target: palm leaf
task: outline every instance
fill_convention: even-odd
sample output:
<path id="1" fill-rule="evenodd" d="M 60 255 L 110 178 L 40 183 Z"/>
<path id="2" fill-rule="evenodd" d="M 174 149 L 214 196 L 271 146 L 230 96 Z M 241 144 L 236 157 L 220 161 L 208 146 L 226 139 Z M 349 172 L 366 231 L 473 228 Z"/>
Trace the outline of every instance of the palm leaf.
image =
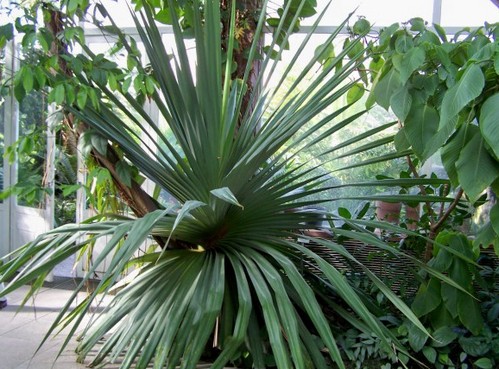
<path id="1" fill-rule="evenodd" d="M 155 368 L 193 368 L 201 360 L 207 346 L 215 344 L 218 353 L 213 368 L 221 368 L 238 356 L 248 356 L 256 368 L 266 367 L 265 355 L 272 354 L 279 368 L 326 367 L 324 354 L 311 338 L 320 337 L 332 360 L 345 367 L 327 318 L 320 307 L 316 293 L 296 265 L 296 255 L 307 255 L 357 317 L 351 319 L 377 335 L 389 351 L 393 338 L 365 304 L 345 276 L 319 256 L 294 241 L 306 224 L 317 219 L 318 213 L 297 208 L 336 199 L 314 200 L 309 196 L 327 191 L 319 165 L 300 165 L 288 170 L 293 160 L 310 145 L 316 146 L 349 125 L 364 113 L 355 111 L 347 104 L 332 112 L 324 113 L 332 104 L 341 100 L 356 81 L 352 76 L 363 60 L 361 52 L 352 59 L 347 56 L 360 42 L 360 36 L 311 78 L 321 55 L 314 56 L 304 65 L 290 89 L 286 91 L 285 77 L 278 78 L 275 86 L 270 86 L 277 63 L 268 55 L 258 55 L 260 38 L 263 34 L 267 1 L 263 4 L 243 78 L 232 82 L 230 62 L 223 68 L 220 3 L 213 1 L 193 1 L 193 28 L 196 56 L 194 68 L 173 0 L 163 2 L 172 17 L 175 54 L 169 55 L 155 21 L 153 8 L 145 1 L 141 13 L 132 13 L 139 37 L 149 60 L 156 87 L 149 97 L 158 109 L 175 138 L 171 141 L 132 94 L 113 91 L 81 70 L 74 74 L 80 84 L 100 88 L 101 98 L 98 105 L 66 107 L 105 140 L 119 147 L 125 160 L 136 166 L 141 173 L 177 200 L 178 206 L 152 212 L 139 219 L 118 218 L 92 219 L 83 224 L 62 227 L 41 236 L 18 251 L 0 267 L 1 280 L 14 277 L 4 292 L 9 292 L 32 280 L 38 281 L 29 294 L 35 293 L 45 275 L 59 262 L 73 253 L 83 252 L 97 240 L 109 237 L 104 248 L 55 321 L 48 334 L 59 328 L 71 326 L 66 345 L 101 292 L 107 295 L 113 287 L 118 291 L 109 306 L 84 328 L 77 352 L 82 361 L 97 346 L 97 353 L 91 360 L 92 366 L 120 360 L 120 368 L 145 368 L 152 362 Z M 363 140 L 376 133 L 384 134 L 392 124 L 386 124 L 359 135 L 324 151 L 321 156 L 355 145 L 360 145 L 337 157 L 354 155 L 391 142 L 392 136 L 364 144 Z M 106 258 L 111 258 L 108 267 L 95 291 L 70 311 L 78 293 Z M 249 96 L 253 110 L 242 111 L 252 64 L 261 56 L 261 72 L 256 78 L 258 88 Z M 300 21 L 298 15 L 286 20 L 284 15 L 275 32 L 286 35 L 280 44 L 276 37 L 270 44 L 282 51 L 290 33 Z M 398 308 L 416 324 L 417 320 L 403 303 L 367 269 L 367 274 Z M 139 249 L 154 235 L 175 243 L 138 258 Z M 236 1 L 229 10 L 230 37 L 226 46 L 229 59 L 234 47 Z M 286 74 L 297 64 L 321 17 L 322 13 L 290 62 Z M 410 185 L 407 181 L 386 180 L 351 184 L 355 186 L 391 186 Z M 394 158 L 408 153 L 392 153 L 383 157 L 350 165 L 346 169 Z M 133 50 L 128 36 L 116 29 L 115 34 L 127 50 Z M 360 224 L 349 236 L 363 239 L 365 230 Z M 390 198 L 399 201 L 424 199 L 399 195 Z M 322 132 L 308 144 L 303 140 L 316 131 Z M 332 43 L 339 33 L 340 27 L 326 41 Z M 95 57 L 91 49 L 82 45 L 89 58 Z M 122 279 L 133 268 L 135 278 Z M 283 12 L 287 13 L 294 2 L 286 2 Z M 430 178 L 412 184 L 436 183 Z M 380 195 L 362 199 L 386 199 Z M 139 62 L 138 73 L 146 73 Z M 298 7 L 304 7 L 307 0 L 301 0 Z M 342 249 L 342 253 L 351 260 L 356 261 Z"/>

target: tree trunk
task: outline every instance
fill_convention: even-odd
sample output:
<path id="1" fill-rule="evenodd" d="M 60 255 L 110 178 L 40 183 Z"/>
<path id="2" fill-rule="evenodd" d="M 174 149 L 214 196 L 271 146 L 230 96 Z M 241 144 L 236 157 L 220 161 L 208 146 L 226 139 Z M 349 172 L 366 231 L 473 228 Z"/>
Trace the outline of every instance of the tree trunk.
<path id="1" fill-rule="evenodd" d="M 261 8 L 261 0 L 238 0 L 236 7 L 236 37 L 237 45 L 233 52 L 233 60 L 236 64 L 235 70 L 232 74 L 232 79 L 234 80 L 243 78 L 248 64 L 247 53 L 251 48 L 255 35 L 257 23 Z M 241 115 L 254 109 L 251 97 L 254 92 L 258 93 L 258 86 L 255 85 L 258 77 L 261 61 L 258 59 L 252 63 L 247 85 L 247 91 L 243 98 L 242 104 Z M 230 16 L 231 0 L 221 0 L 222 26 L 222 47 L 226 49 L 228 41 L 230 25 Z"/>
<path id="2" fill-rule="evenodd" d="M 148 213 L 161 208 L 159 204 L 150 196 L 145 192 L 137 182 L 132 179 L 132 183 L 130 187 L 124 184 L 117 173 L 116 166 L 120 159 L 118 154 L 111 145 L 108 145 L 106 155 L 104 156 L 94 149 L 90 152 L 92 156 L 100 166 L 106 169 L 110 172 L 113 182 L 122 200 L 134 213 L 138 217 L 142 217 Z M 68 46 L 57 36 L 61 35 L 64 29 L 64 17 L 62 13 L 52 8 L 48 9 L 50 16 L 46 21 L 46 27 L 50 32 L 53 37 L 50 53 L 58 57 L 58 63 L 61 73 L 69 77 L 73 76 L 72 71 L 69 69 L 66 61 L 62 56 L 68 54 Z M 71 113 L 66 113 L 64 121 L 68 142 L 74 147 L 80 135 L 89 128 L 84 122 L 79 122 L 76 127 L 75 118 Z M 165 247 L 165 240 L 157 236 L 156 240 L 161 247 Z"/>

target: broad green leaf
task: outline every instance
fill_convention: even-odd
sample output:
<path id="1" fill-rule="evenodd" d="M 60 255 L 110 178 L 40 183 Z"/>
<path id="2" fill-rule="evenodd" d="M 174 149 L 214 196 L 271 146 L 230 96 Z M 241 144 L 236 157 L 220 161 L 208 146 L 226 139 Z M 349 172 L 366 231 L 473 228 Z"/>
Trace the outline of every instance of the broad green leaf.
<path id="1" fill-rule="evenodd" d="M 371 26 L 369 22 L 369 21 L 364 18 L 360 18 L 359 20 L 355 22 L 352 29 L 355 35 L 363 35 L 367 33 L 370 30 Z"/>
<path id="2" fill-rule="evenodd" d="M 99 101 L 97 93 L 95 88 L 90 88 L 92 89 L 87 90 L 93 107 L 97 110 L 99 109 Z"/>
<path id="3" fill-rule="evenodd" d="M 395 91 L 403 84 L 400 77 L 400 73 L 394 69 L 392 69 L 382 78 L 379 81 L 374 87 L 373 95 L 376 102 L 384 108 L 388 110 L 390 104 L 390 100 Z"/>
<path id="4" fill-rule="evenodd" d="M 476 64 L 472 64 L 466 68 L 463 74 L 457 83 L 445 93 L 442 103 L 440 117 L 439 130 L 442 130 L 451 123 L 453 118 L 459 114 L 465 106 L 480 95 L 485 85 L 485 79 L 483 74 L 479 65 Z"/>
<path id="5" fill-rule="evenodd" d="M 13 38 L 14 34 L 14 28 L 12 23 L 8 23 L 0 26 L 0 49 L 3 49 L 7 43 L 7 41 L 9 41 Z"/>
<path id="6" fill-rule="evenodd" d="M 130 87 L 132 82 L 132 78 L 130 76 L 123 81 L 122 87 L 122 91 L 124 94 L 128 93 Z"/>
<path id="7" fill-rule="evenodd" d="M 137 60 L 134 56 L 130 55 L 128 55 L 127 58 L 127 66 L 128 70 L 132 71 L 137 65 L 138 65 Z"/>
<path id="8" fill-rule="evenodd" d="M 118 83 L 115 75 L 111 72 L 107 74 L 107 76 L 109 87 L 112 91 L 114 91 L 118 89 Z"/>
<path id="9" fill-rule="evenodd" d="M 418 17 L 408 20 L 411 25 L 411 30 L 414 31 L 419 32 L 423 32 L 426 30 L 426 26 L 425 22 L 422 18 Z"/>
<path id="10" fill-rule="evenodd" d="M 390 105 L 393 111 L 397 117 L 401 122 L 405 122 L 406 119 L 410 111 L 412 102 L 412 97 L 410 93 L 407 85 L 403 85 L 395 91 L 390 100 Z"/>
<path id="11" fill-rule="evenodd" d="M 474 336 L 468 337 L 463 336 L 459 338 L 459 343 L 466 354 L 476 357 L 479 357 L 485 355 L 489 349 L 486 344 L 484 345 L 481 336 L 475 337 Z"/>
<path id="12" fill-rule="evenodd" d="M 63 194 L 64 196 L 68 196 L 74 193 L 78 190 L 82 188 L 82 185 L 78 184 L 73 184 L 75 185 L 65 185 L 61 186 L 63 190 Z"/>
<path id="13" fill-rule="evenodd" d="M 351 219 L 352 217 L 351 213 L 350 212 L 347 208 L 341 207 L 339 207 L 338 210 L 338 214 L 342 217 L 347 219 Z"/>
<path id="14" fill-rule="evenodd" d="M 67 10 L 69 14 L 73 14 L 77 9 L 79 5 L 79 0 L 69 0 L 67 7 Z"/>
<path id="15" fill-rule="evenodd" d="M 381 57 L 377 59 L 378 60 L 372 59 L 369 64 L 369 69 L 371 77 L 371 82 L 373 82 L 375 80 L 379 73 L 385 62 Z"/>
<path id="16" fill-rule="evenodd" d="M 457 174 L 456 163 L 460 156 L 462 151 L 468 142 L 473 136 L 473 129 L 468 129 L 470 126 L 466 124 L 460 127 L 457 131 L 441 149 L 441 159 L 448 176 L 451 181 L 453 185 L 457 187 L 459 185 L 458 172 Z"/>
<path id="17" fill-rule="evenodd" d="M 409 52 L 413 48 L 414 44 L 414 42 L 412 36 L 408 34 L 404 33 L 402 33 L 396 38 L 395 43 L 395 49 L 398 53 L 405 54 Z"/>
<path id="18" fill-rule="evenodd" d="M 483 137 L 495 155 L 495 157 L 499 159 L 499 108 L 498 110 L 499 102 L 499 93 L 496 93 L 487 99 L 483 104 L 480 110 L 479 121 L 479 126 Z"/>
<path id="19" fill-rule="evenodd" d="M 90 137 L 92 146 L 102 155 L 106 156 L 107 150 L 108 140 L 95 132 L 92 132 Z"/>
<path id="20" fill-rule="evenodd" d="M 33 89 L 33 85 L 34 81 L 32 70 L 29 68 L 23 68 L 22 70 L 23 86 L 26 92 L 27 93 L 28 93 Z"/>
<path id="21" fill-rule="evenodd" d="M 38 83 L 38 86 L 41 88 L 45 87 L 46 82 L 47 78 L 46 78 L 44 70 L 40 67 L 41 68 L 36 68 L 34 69 L 35 73 L 35 77 Z"/>
<path id="22" fill-rule="evenodd" d="M 65 89 L 63 84 L 59 84 L 55 87 L 54 92 L 54 102 L 59 105 L 63 103 L 64 102 L 65 94 Z"/>
<path id="23" fill-rule="evenodd" d="M 424 346 L 428 339 L 428 335 L 427 334 L 416 327 L 411 325 L 408 330 L 408 336 L 409 344 L 411 347 L 415 352 L 419 352 Z"/>
<path id="24" fill-rule="evenodd" d="M 458 301 L 461 295 L 464 295 L 466 299 L 471 297 L 466 294 L 447 284 L 443 284 L 441 287 L 441 293 L 445 308 L 447 309 L 454 319 L 458 319 Z"/>
<path id="25" fill-rule="evenodd" d="M 490 358 L 484 357 L 482 357 L 472 363 L 475 365 L 475 366 L 481 369 L 491 369 L 493 368 L 493 364 Z"/>
<path id="26" fill-rule="evenodd" d="M 152 95 L 153 94 L 155 90 L 155 86 L 153 78 L 149 76 L 146 76 L 145 81 L 146 90 L 148 95 Z"/>
<path id="27" fill-rule="evenodd" d="M 317 61 L 324 65 L 325 67 L 328 66 L 335 56 L 334 50 L 334 46 L 332 43 L 328 43 L 325 48 L 324 45 L 321 45 L 316 48 L 314 52 L 315 57 Z"/>
<path id="28" fill-rule="evenodd" d="M 407 52 L 403 54 L 398 54 L 393 57 L 393 64 L 400 74 L 401 83 L 405 84 L 412 74 L 415 71 L 422 66 L 425 61 L 426 55 L 424 49 L 421 47 L 414 47 Z"/>
<path id="29" fill-rule="evenodd" d="M 399 129 L 394 138 L 394 143 L 395 147 L 398 152 L 403 152 L 409 149 L 411 145 L 407 138 L 405 130 L 405 128 L 403 127 Z"/>
<path id="30" fill-rule="evenodd" d="M 477 128 L 473 136 L 463 149 L 456 165 L 459 181 L 463 189 L 470 198 L 471 203 L 475 202 L 486 188 L 499 177 L 499 164 L 491 156 L 485 148 L 485 143 Z"/>
<path id="31" fill-rule="evenodd" d="M 497 47 L 497 45 L 490 42 L 480 47 L 479 45 L 479 49 L 474 53 L 470 59 L 470 61 L 477 62 L 488 62 L 488 61 L 493 59 L 493 56 L 495 51 Z"/>
<path id="32" fill-rule="evenodd" d="M 421 285 L 411 307 L 416 315 L 419 317 L 423 316 L 433 311 L 440 305 L 441 301 L 440 286 L 439 282 L 432 278 L 428 284 L 429 285 L 423 284 Z"/>
<path id="33" fill-rule="evenodd" d="M 423 104 L 419 104 L 415 105 L 413 104 L 405 120 L 404 129 L 406 136 L 414 151 L 423 161 L 427 159 L 426 153 L 427 145 L 430 140 L 435 134 L 438 128 L 439 117 L 437 111 L 429 105 Z"/>
<path id="34" fill-rule="evenodd" d="M 80 109 L 84 109 L 86 104 L 87 104 L 87 90 L 81 87 L 76 95 L 76 103 Z"/>
<path id="35" fill-rule="evenodd" d="M 447 43 L 447 35 L 445 29 L 439 25 L 434 23 L 433 26 L 435 29 L 438 35 L 442 41 L 442 42 Z"/>
<path id="36" fill-rule="evenodd" d="M 432 347 L 428 346 L 424 346 L 426 347 L 423 347 L 422 351 L 427 360 L 431 363 L 434 364 L 436 360 L 437 354 L 436 350 Z"/>
<path id="37" fill-rule="evenodd" d="M 492 208 L 490 211 L 490 223 L 495 233 L 495 234 L 499 236 L 499 203 L 496 203 Z"/>
<path id="38" fill-rule="evenodd" d="M 426 150 L 424 153 L 424 157 L 430 157 L 440 149 L 445 143 L 454 131 L 458 120 L 458 116 L 454 117 L 446 126 L 441 129 L 439 129 L 436 133 L 426 145 Z"/>
<path id="39" fill-rule="evenodd" d="M 361 99 L 364 94 L 365 90 L 364 85 L 361 83 L 354 83 L 350 89 L 347 94 L 347 102 L 348 104 L 352 104 Z"/>
<path id="40" fill-rule="evenodd" d="M 348 57 L 353 59 L 358 57 L 359 54 L 361 54 L 364 48 L 362 44 L 357 42 L 353 42 L 349 39 L 347 38 L 344 43 L 343 48 L 344 50 L 349 49 L 347 53 Z"/>
<path id="41" fill-rule="evenodd" d="M 126 161 L 122 160 L 121 160 L 116 164 L 116 171 L 121 180 L 126 186 L 131 187 L 132 185 L 132 168 Z"/>
<path id="42" fill-rule="evenodd" d="M 467 329 L 475 335 L 479 335 L 484 326 L 484 322 L 482 317 L 482 313 L 479 305 L 477 301 L 469 296 L 461 294 L 459 299 L 457 307 L 458 313 L 460 320 Z"/>
<path id="43" fill-rule="evenodd" d="M 457 333 L 455 333 L 451 327 L 442 327 L 438 329 L 433 333 L 434 342 L 433 340 L 432 346 L 437 347 L 444 347 L 448 345 L 452 342 L 458 337 Z"/>
<path id="44" fill-rule="evenodd" d="M 235 196 L 232 192 L 228 187 L 222 187 L 224 188 L 220 188 L 209 191 L 212 195 L 226 202 L 237 206 L 243 209 L 244 209 L 244 206 L 240 204 Z"/>
<path id="45" fill-rule="evenodd" d="M 473 242 L 473 249 L 475 252 L 480 250 L 482 247 L 487 248 L 491 245 L 493 246 L 495 251 L 498 256 L 499 254 L 499 234 L 495 232 L 492 223 L 492 215 L 496 221 L 497 217 L 495 214 L 499 211 L 495 209 L 498 205 L 497 204 L 492 208 L 491 215 L 491 221 L 480 228 L 477 232 L 476 237 Z"/>
<path id="46" fill-rule="evenodd" d="M 66 85 L 66 104 L 73 104 L 75 101 L 75 90 L 73 86 L 71 85 Z"/>

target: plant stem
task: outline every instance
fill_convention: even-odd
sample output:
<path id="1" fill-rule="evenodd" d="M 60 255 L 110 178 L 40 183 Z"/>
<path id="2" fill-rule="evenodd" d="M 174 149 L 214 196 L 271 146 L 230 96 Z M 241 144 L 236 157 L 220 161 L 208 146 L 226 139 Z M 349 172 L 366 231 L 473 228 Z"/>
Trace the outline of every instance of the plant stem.
<path id="1" fill-rule="evenodd" d="M 406 157 L 409 168 L 411 171 L 414 177 L 418 179 L 421 178 L 409 154 Z M 425 203 L 428 210 L 429 219 L 430 223 L 430 227 L 432 227 L 436 221 L 434 217 L 435 213 L 429 201 L 426 201 Z M 418 185 L 420 191 L 423 196 L 427 196 L 427 193 L 425 188 L 424 185 Z"/>
<path id="2" fill-rule="evenodd" d="M 429 237 L 431 241 L 427 242 L 424 254 L 424 261 L 427 262 L 430 260 L 433 252 L 433 241 L 436 237 L 439 232 L 439 230 L 455 208 L 459 202 L 464 192 L 462 188 L 460 188 L 457 193 L 453 201 L 449 206 L 443 215 L 439 218 L 437 222 L 430 227 L 430 232 Z"/>

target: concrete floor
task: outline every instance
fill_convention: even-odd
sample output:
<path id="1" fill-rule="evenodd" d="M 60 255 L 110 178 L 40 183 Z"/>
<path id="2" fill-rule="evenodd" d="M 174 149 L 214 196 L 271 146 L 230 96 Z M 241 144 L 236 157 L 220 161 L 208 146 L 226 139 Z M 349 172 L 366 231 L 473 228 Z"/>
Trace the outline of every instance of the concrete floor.
<path id="1" fill-rule="evenodd" d="M 57 359 L 57 354 L 66 336 L 64 332 L 50 339 L 37 351 L 40 343 L 56 317 L 60 309 L 65 303 L 73 291 L 56 284 L 49 288 L 43 288 L 34 301 L 28 302 L 23 309 L 19 310 L 23 298 L 28 290 L 28 287 L 24 287 L 8 295 L 8 306 L 0 311 L 0 369 L 84 369 L 85 365 L 76 363 L 76 356 L 73 351 L 76 346 L 76 338 L 72 339 L 66 350 Z"/>

